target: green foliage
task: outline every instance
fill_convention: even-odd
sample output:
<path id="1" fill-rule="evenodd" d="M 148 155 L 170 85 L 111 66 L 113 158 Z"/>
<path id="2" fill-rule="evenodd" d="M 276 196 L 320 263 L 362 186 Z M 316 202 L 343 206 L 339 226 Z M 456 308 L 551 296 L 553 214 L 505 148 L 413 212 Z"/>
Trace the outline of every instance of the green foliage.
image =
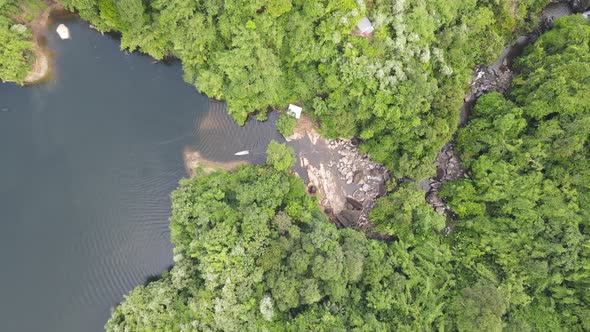
<path id="1" fill-rule="evenodd" d="M 297 119 L 294 117 L 285 112 L 283 112 L 279 117 L 276 122 L 276 127 L 280 134 L 281 133 L 284 137 L 288 137 L 292 135 L 297 124 Z"/>
<path id="2" fill-rule="evenodd" d="M 587 207 L 590 200 L 590 136 L 588 129 L 590 120 L 590 25 L 580 15 L 556 20 L 554 29 L 546 33 L 517 60 L 520 73 L 514 80 L 509 100 L 496 93 L 485 95 L 479 99 L 469 124 L 458 132 L 457 141 L 462 159 L 470 177 L 447 184 L 441 192 L 459 217 L 454 241 L 459 265 L 464 271 L 459 282 L 474 294 L 481 292 L 471 285 L 479 278 L 496 279 L 504 292 L 509 305 L 506 315 L 510 318 L 511 329 L 523 328 L 536 331 L 583 330 L 589 328 L 588 288 L 590 277 L 590 218 Z M 503 306 L 498 305 L 494 313 L 477 309 L 465 311 L 465 304 L 457 325 L 469 330 L 476 326 L 490 326 L 490 330 L 499 330 Z M 487 301 L 485 297 L 463 295 L 462 302 L 469 303 Z M 500 304 L 500 299 L 488 299 Z M 481 298 L 475 300 L 464 297 Z M 486 293 L 493 294 L 490 288 Z"/>
<path id="3" fill-rule="evenodd" d="M 411 249 L 401 241 L 390 245 L 366 238 L 364 234 L 349 229 L 339 230 L 329 222 L 306 191 L 301 179 L 270 167 L 243 166 L 234 173 L 216 173 L 183 181 L 173 195 L 173 213 L 171 219 L 171 236 L 175 245 L 175 267 L 159 280 L 137 288 L 114 311 L 106 327 L 106 331 L 155 331 L 216 330 L 230 331 L 283 330 L 291 331 L 344 329 L 348 327 L 358 330 L 426 330 L 443 319 L 443 296 L 452 284 L 452 276 L 441 267 L 449 264 L 450 254 L 449 248 L 417 243 Z"/>
<path id="4" fill-rule="evenodd" d="M 292 4 L 291 0 L 270 0 L 267 5 L 269 13 L 272 17 L 278 17 L 291 10 L 292 8 Z"/>
<path id="5" fill-rule="evenodd" d="M 433 210 L 429 205 L 425 204 L 424 197 L 424 192 L 417 190 L 414 185 L 402 184 L 397 191 L 378 200 L 377 204 L 370 214 L 370 219 L 376 226 L 376 230 L 380 232 L 389 234 L 405 240 L 412 243 L 424 240 L 427 237 L 431 237 L 435 232 L 439 232 L 445 225 L 445 219 Z"/>
<path id="6" fill-rule="evenodd" d="M 123 24 L 121 21 L 121 17 L 119 13 L 119 8 L 116 2 L 112 0 L 98 0 L 98 7 L 100 14 L 100 16 L 105 25 L 111 29 L 117 30 L 122 28 Z"/>
<path id="7" fill-rule="evenodd" d="M 24 79 L 30 70 L 34 59 L 33 52 L 33 45 L 30 41 L 32 35 L 29 29 L 13 20 L 7 17 L 17 15 L 17 13 L 24 16 L 28 13 L 21 13 L 22 9 L 16 5 L 15 1 L 0 1 L 0 81 L 11 81 L 20 84 L 24 84 Z M 30 6 L 27 3 L 27 9 L 35 4 L 32 0 Z"/>
<path id="8" fill-rule="evenodd" d="M 0 17 L 0 44 L 2 47 L 0 50 L 0 80 L 5 81 L 11 81 L 22 84 L 25 77 L 30 70 L 33 59 L 32 51 L 33 47 L 32 43 L 28 40 L 31 32 L 27 31 L 23 34 L 19 33 L 16 29 L 11 29 L 10 23 Z"/>
<path id="9" fill-rule="evenodd" d="M 268 145 L 267 152 L 267 163 L 277 170 L 283 172 L 287 172 L 295 164 L 296 160 L 296 155 L 293 148 L 287 146 L 283 144 L 278 143 L 274 140 Z"/>
<path id="10" fill-rule="evenodd" d="M 503 324 L 502 317 L 505 313 L 508 305 L 508 300 L 502 291 L 487 282 L 481 282 L 473 286 L 464 289 L 456 301 L 454 310 L 457 314 L 457 329 L 460 331 L 480 331 L 499 332 L 503 331 Z"/>
<path id="11" fill-rule="evenodd" d="M 219 172 L 182 182 L 173 195 L 171 230 L 176 265 L 157 281 L 135 288 L 113 312 L 106 331 L 179 331 L 202 330 L 245 331 L 413 331 L 442 330 L 531 331 L 590 330 L 590 248 L 589 244 L 590 164 L 590 26 L 581 16 L 562 19 L 516 62 L 520 70 L 507 99 L 495 93 L 480 97 L 469 124 L 457 132 L 456 141 L 468 177 L 443 186 L 441 193 L 458 217 L 455 231 L 449 240 L 437 235 L 445 220 L 424 204 L 424 194 L 407 184 L 380 200 L 370 216 L 378 231 L 394 235 L 396 241 L 388 243 L 370 240 L 357 231 L 335 229 L 308 195 L 302 182 L 287 172 L 296 160 L 293 151 L 273 141 L 269 147 L 267 166 L 241 167 L 234 173 Z M 62 0 L 65 6 L 104 31 L 121 31 L 121 47 L 140 50 L 158 59 L 171 55 L 182 59 L 186 80 L 211 97 L 225 99 L 235 120 L 241 124 L 256 110 L 263 118 L 268 107 L 300 100 L 318 118 L 325 136 L 357 136 L 363 140 L 363 149 L 399 176 L 422 177 L 432 172 L 431 162 L 439 149 L 455 132 L 459 109 L 473 65 L 492 61 L 514 31 L 534 27 L 534 16 L 548 0 L 369 1 L 331 0 L 312 1 L 126 0 Z M 31 33 L 15 20 L 23 11 L 14 0 L 0 0 L 0 80 L 22 82 L 32 61 Z M 369 15 L 376 29 L 371 39 L 350 34 L 363 15 Z M 276 125 L 284 135 L 292 131 L 293 118 L 282 116 Z M 23 20 L 31 20 L 40 1 L 30 0 Z"/>
<path id="12" fill-rule="evenodd" d="M 370 215 L 379 230 L 395 235 L 396 241 L 389 243 L 366 239 L 365 235 L 349 229 L 339 230 L 327 222 L 300 180 L 288 174 L 282 154 L 288 153 L 285 147 L 273 142 L 267 167 L 241 167 L 234 173 L 216 173 L 182 182 L 173 196 L 172 237 L 177 265 L 159 281 L 135 289 L 116 310 L 107 324 L 107 331 L 253 330 L 288 331 L 425 331 L 429 330 L 470 331 L 580 331 L 590 329 L 588 288 L 590 277 L 589 214 L 586 207 L 590 201 L 590 152 L 589 141 L 590 101 L 586 98 L 590 84 L 590 25 L 578 16 L 556 21 L 555 29 L 544 35 L 517 62 L 521 73 L 514 81 L 509 100 L 495 93 L 480 97 L 469 124 L 457 132 L 457 147 L 469 177 L 446 184 L 440 192 L 457 215 L 456 229 L 448 240 L 438 235 L 443 219 L 424 205 L 423 194 L 410 184 L 402 184 L 397 191 L 381 199 Z"/>

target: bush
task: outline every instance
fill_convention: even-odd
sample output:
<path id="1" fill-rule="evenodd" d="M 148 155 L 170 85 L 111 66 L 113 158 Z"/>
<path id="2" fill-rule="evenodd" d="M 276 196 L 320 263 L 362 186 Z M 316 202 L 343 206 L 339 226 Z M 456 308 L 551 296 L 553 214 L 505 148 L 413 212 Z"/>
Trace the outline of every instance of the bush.
<path id="1" fill-rule="evenodd" d="M 294 134 L 294 129 L 297 123 L 297 119 L 287 113 L 282 113 L 276 122 L 276 126 L 278 131 L 285 137 L 288 137 Z"/>
<path id="2" fill-rule="evenodd" d="M 274 140 L 270 142 L 267 151 L 267 163 L 277 170 L 286 172 L 294 165 L 296 158 L 293 148 L 287 146 L 283 144 L 278 143 Z"/>

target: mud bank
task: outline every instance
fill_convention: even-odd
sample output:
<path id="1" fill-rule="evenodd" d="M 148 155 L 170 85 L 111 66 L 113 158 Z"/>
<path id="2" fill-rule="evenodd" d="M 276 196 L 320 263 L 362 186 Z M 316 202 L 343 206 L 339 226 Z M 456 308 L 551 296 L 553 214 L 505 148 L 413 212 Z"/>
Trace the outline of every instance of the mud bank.
<path id="1" fill-rule="evenodd" d="M 193 150 L 189 148 L 185 148 L 183 154 L 184 161 L 186 170 L 190 177 L 193 177 L 199 174 L 206 174 L 214 172 L 220 170 L 230 171 L 239 166 L 239 165 L 248 164 L 246 161 L 238 160 L 225 162 L 221 162 L 215 161 L 205 158 L 197 151 Z"/>
<path id="2" fill-rule="evenodd" d="M 30 22 L 25 22 L 25 25 L 32 31 L 32 41 L 34 45 L 33 56 L 34 54 L 34 60 L 30 71 L 24 79 L 24 83 L 28 85 L 41 83 L 48 79 L 52 71 L 52 58 L 50 50 L 46 48 L 46 42 L 49 25 L 53 17 L 60 17 L 74 15 L 74 14 L 67 11 L 62 5 L 52 1 L 46 1 L 46 8 Z"/>
<path id="3" fill-rule="evenodd" d="M 53 8 L 58 6 L 52 3 L 46 8 L 36 17 L 31 22 L 26 24 L 29 29 L 30 27 L 32 34 L 32 41 L 34 44 L 34 48 L 33 53 L 35 58 L 30 71 L 24 79 L 25 84 L 34 84 L 42 81 L 50 74 L 50 68 L 49 53 L 45 48 L 45 32 L 46 32 L 50 14 Z"/>

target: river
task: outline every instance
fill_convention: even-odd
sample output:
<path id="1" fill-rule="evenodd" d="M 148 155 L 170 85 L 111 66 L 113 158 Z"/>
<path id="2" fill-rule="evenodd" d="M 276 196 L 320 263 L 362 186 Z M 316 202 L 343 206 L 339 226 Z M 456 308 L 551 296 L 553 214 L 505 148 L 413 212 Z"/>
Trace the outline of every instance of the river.
<path id="1" fill-rule="evenodd" d="M 182 70 L 179 64 L 153 63 L 153 58 L 119 51 L 119 41 L 88 28 L 88 24 L 75 18 L 60 18 L 50 23 L 47 44 L 54 54 L 55 69 L 48 83 L 25 88 L 10 84 L 0 84 L 0 261 L 3 265 L 0 281 L 0 319 L 3 331 L 85 331 L 102 331 L 111 310 L 132 288 L 145 282 L 148 277 L 158 275 L 172 264 L 172 245 L 169 238 L 170 193 L 186 173 L 183 161 L 183 150 L 187 147 L 200 151 L 204 157 L 221 161 L 234 160 L 233 152 L 249 149 L 253 153 L 245 158 L 252 162 L 264 161 L 264 150 L 270 139 L 281 139 L 271 120 L 264 123 L 250 121 L 243 129 L 236 125 L 226 113 L 222 104 L 210 101 L 181 79 Z M 61 41 L 54 32 L 57 24 L 63 22 L 71 29 L 72 40 Z"/>

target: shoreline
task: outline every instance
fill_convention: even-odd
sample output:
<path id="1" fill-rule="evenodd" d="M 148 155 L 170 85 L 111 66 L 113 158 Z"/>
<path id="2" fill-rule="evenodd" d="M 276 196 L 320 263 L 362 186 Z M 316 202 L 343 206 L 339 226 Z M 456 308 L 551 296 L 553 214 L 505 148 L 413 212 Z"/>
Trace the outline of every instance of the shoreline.
<path id="1" fill-rule="evenodd" d="M 190 178 L 197 176 L 201 174 L 207 174 L 212 173 L 216 171 L 231 171 L 240 165 L 249 164 L 248 162 L 240 160 L 236 160 L 225 162 L 220 162 L 211 160 L 206 158 L 202 156 L 200 152 L 192 149 L 186 146 L 183 152 L 183 156 L 185 168 Z"/>
<path id="2" fill-rule="evenodd" d="M 48 26 L 50 21 L 50 17 L 53 12 L 61 12 L 66 10 L 61 5 L 52 1 L 50 2 L 46 2 L 47 6 L 44 10 L 31 21 L 25 24 L 32 31 L 32 37 L 31 41 L 34 45 L 33 56 L 34 54 L 34 61 L 31 66 L 31 69 L 24 79 L 24 85 L 32 85 L 41 83 L 48 79 L 52 71 L 51 58 L 51 52 L 44 46 L 46 42 L 46 37 L 45 35 L 48 31 Z"/>
<path id="3" fill-rule="evenodd" d="M 46 51 L 41 45 L 43 41 L 43 32 L 47 30 L 47 28 L 51 6 L 47 8 L 32 21 L 27 26 L 32 30 L 32 42 L 34 45 L 33 53 L 35 58 L 30 71 L 24 79 L 24 83 L 27 85 L 34 84 L 43 81 L 49 74 L 50 70 L 48 56 L 46 55 Z"/>

